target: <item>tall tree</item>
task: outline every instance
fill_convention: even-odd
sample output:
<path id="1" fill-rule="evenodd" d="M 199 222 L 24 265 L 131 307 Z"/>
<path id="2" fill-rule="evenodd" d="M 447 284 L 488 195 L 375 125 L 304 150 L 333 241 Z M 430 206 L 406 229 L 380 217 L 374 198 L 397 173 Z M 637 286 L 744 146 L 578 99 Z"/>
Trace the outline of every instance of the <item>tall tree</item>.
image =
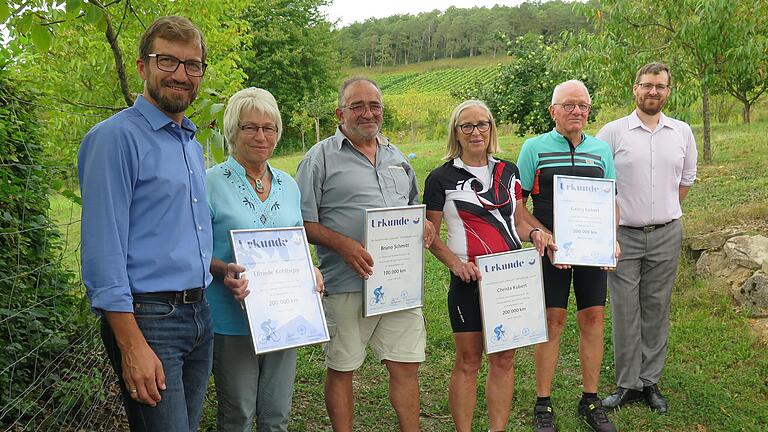
<path id="1" fill-rule="evenodd" d="M 250 25 L 252 38 L 249 48 L 242 53 L 244 71 L 248 74 L 247 84 L 267 89 L 274 95 L 280 106 L 284 124 L 291 124 L 291 114 L 299 111 L 298 106 L 304 98 L 333 89 L 338 71 L 338 59 L 336 38 L 331 34 L 331 27 L 318 8 L 327 4 L 328 0 L 263 0 L 247 9 L 245 16 Z"/>
<path id="2" fill-rule="evenodd" d="M 765 0 L 742 2 L 727 0 L 683 0 L 671 2 L 644 0 L 602 0 L 598 6 L 588 6 L 585 10 L 591 17 L 597 34 L 593 37 L 579 39 L 577 43 L 587 43 L 586 57 L 602 57 L 600 62 L 615 86 L 622 81 L 619 76 L 627 77 L 627 68 L 637 68 L 626 59 L 666 59 L 673 69 L 673 75 L 681 85 L 694 84 L 698 87 L 702 108 L 704 161 L 708 163 L 712 162 L 710 97 L 720 88 L 726 89 L 738 82 L 741 87 L 753 87 L 742 94 L 761 95 L 760 82 L 744 76 L 760 76 L 759 68 L 765 61 L 754 63 L 755 49 L 747 55 L 738 54 L 746 41 L 745 37 L 756 32 L 764 35 L 767 30 L 764 24 L 768 17 Z"/>

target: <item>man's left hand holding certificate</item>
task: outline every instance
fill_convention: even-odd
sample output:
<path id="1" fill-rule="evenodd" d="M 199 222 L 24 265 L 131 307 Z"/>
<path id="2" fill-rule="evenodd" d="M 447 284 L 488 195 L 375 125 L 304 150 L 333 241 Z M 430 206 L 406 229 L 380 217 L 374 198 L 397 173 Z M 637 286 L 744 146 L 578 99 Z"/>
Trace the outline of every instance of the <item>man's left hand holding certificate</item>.
<path id="1" fill-rule="evenodd" d="M 322 283 L 316 283 L 319 274 L 313 266 L 303 226 L 290 228 L 239 230 L 230 231 L 232 246 L 237 265 L 228 264 L 225 283 L 238 301 L 243 300 L 255 349 L 258 354 L 328 341 L 329 337 L 321 301 L 315 287 L 322 288 Z M 236 275 L 238 271 L 244 271 L 239 280 Z"/>

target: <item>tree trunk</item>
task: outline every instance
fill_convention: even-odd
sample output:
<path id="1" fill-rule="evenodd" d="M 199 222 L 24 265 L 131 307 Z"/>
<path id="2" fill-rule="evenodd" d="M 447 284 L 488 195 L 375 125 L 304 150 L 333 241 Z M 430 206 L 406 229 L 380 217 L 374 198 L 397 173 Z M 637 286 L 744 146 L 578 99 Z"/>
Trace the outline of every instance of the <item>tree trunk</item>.
<path id="1" fill-rule="evenodd" d="M 305 152 L 305 132 L 304 130 L 300 130 L 302 146 L 302 152 Z"/>
<path id="2" fill-rule="evenodd" d="M 751 103 L 748 101 L 744 102 L 743 103 L 743 108 L 742 112 L 743 118 L 743 123 L 746 124 L 750 124 L 750 119 Z"/>
<path id="3" fill-rule="evenodd" d="M 105 19 L 106 25 L 105 35 L 112 51 L 121 92 L 121 93 L 128 107 L 133 106 L 134 100 L 130 92 L 127 78 L 123 60 L 122 52 L 117 39 L 117 36 L 112 25 L 110 16 L 103 7 L 100 2 L 95 2 L 94 4 L 101 9 Z"/>
<path id="4" fill-rule="evenodd" d="M 704 161 L 708 164 L 712 163 L 711 144 L 710 134 L 711 130 L 710 107 L 710 103 L 708 89 L 707 85 L 702 83 L 701 85 L 702 91 L 702 104 L 703 126 L 703 147 Z"/>
<path id="5" fill-rule="evenodd" d="M 320 140 L 320 124 L 319 117 L 317 117 L 313 120 L 315 120 L 315 126 L 316 138 L 316 142 L 319 142 Z"/>

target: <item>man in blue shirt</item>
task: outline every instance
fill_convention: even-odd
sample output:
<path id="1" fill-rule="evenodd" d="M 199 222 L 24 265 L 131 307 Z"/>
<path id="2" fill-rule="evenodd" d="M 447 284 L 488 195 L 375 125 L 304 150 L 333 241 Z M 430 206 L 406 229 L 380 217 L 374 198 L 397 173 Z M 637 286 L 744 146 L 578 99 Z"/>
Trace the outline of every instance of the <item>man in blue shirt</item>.
<path id="1" fill-rule="evenodd" d="M 101 317 L 102 337 L 107 353 L 120 382 L 124 404 L 131 430 L 196 431 L 211 367 L 212 329 L 210 314 L 202 292 L 212 279 L 209 270 L 212 245 L 212 235 L 204 182 L 205 172 L 201 147 L 194 137 L 196 126 L 183 114 L 196 96 L 205 68 L 206 48 L 202 33 L 186 18 L 170 16 L 158 19 L 145 32 L 141 39 L 136 67 L 144 82 L 144 90 L 133 106 L 94 126 L 83 140 L 78 157 L 79 176 L 82 198 L 82 275 L 92 307 Z"/>

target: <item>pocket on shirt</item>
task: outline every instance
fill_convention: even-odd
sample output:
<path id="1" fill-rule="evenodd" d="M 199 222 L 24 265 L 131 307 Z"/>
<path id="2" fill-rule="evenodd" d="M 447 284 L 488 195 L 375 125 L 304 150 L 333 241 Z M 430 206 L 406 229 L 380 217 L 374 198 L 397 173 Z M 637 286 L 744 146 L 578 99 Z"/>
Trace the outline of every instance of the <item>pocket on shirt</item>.
<path id="1" fill-rule="evenodd" d="M 400 166 L 389 166 L 388 171 L 391 176 L 395 192 L 400 195 L 406 198 L 409 196 L 410 188 L 410 181 L 408 176 L 404 168 Z"/>

